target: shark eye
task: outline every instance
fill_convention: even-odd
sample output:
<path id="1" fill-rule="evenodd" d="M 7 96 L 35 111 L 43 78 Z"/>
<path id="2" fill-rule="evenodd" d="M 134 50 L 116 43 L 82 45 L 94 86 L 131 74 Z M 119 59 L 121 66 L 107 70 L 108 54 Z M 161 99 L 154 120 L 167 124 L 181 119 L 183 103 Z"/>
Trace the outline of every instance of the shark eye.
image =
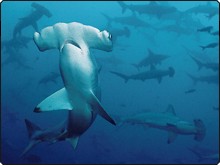
<path id="1" fill-rule="evenodd" d="M 109 32 L 109 34 L 108 38 L 111 40 L 112 40 L 112 36 Z"/>

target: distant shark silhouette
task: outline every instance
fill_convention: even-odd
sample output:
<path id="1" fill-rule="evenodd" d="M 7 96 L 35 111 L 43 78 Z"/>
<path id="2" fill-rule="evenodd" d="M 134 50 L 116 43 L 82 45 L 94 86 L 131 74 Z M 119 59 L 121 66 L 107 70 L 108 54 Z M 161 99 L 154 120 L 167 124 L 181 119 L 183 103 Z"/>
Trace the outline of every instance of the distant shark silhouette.
<path id="1" fill-rule="evenodd" d="M 153 65 L 161 64 L 162 61 L 170 57 L 168 55 L 158 54 L 154 53 L 151 49 L 148 49 L 148 56 L 140 61 L 140 62 L 136 64 L 131 64 L 134 66 L 138 69 L 141 67 Z"/>
<path id="2" fill-rule="evenodd" d="M 201 60 L 198 59 L 190 55 L 190 56 L 193 60 L 194 61 L 195 61 L 198 66 L 198 70 L 199 70 L 203 67 L 208 69 L 212 69 L 214 71 L 219 71 L 219 63 L 213 63 L 215 62 L 210 63 L 206 62 L 206 63 L 201 61 Z"/>
<path id="3" fill-rule="evenodd" d="M 197 141 L 202 141 L 204 138 L 206 133 L 206 129 L 204 123 L 199 119 L 194 119 L 194 124 L 191 123 L 180 118 L 176 116 L 176 114 L 172 105 L 168 105 L 168 106 L 165 112 L 149 112 L 137 114 L 130 117 L 119 118 L 116 120 L 118 120 L 117 124 L 129 123 L 132 124 L 143 125 L 143 126 L 155 128 L 163 130 L 168 131 L 168 138 L 167 142 L 168 144 L 173 142 L 176 138 L 178 134 L 183 135 L 194 135 L 194 139 Z"/>
<path id="4" fill-rule="evenodd" d="M 148 71 L 142 72 L 137 74 L 129 75 L 125 75 L 117 72 L 111 71 L 109 72 L 116 75 L 122 78 L 122 80 L 123 78 L 126 84 L 130 79 L 136 80 L 140 80 L 144 81 L 148 79 L 157 79 L 159 84 L 160 82 L 161 84 L 162 78 L 163 77 L 168 75 L 172 78 L 175 73 L 175 70 L 171 67 L 168 68 L 168 70 L 161 70 L 157 69 L 153 66 L 150 67 L 152 68 Z"/>
<path id="5" fill-rule="evenodd" d="M 192 75 L 188 73 L 187 72 L 188 77 L 190 77 L 193 81 L 195 85 L 198 81 L 203 82 L 207 82 L 209 84 L 213 83 L 214 84 L 218 85 L 219 83 L 219 75 L 217 74 L 213 75 L 201 76 L 197 77 Z"/>
<path id="6" fill-rule="evenodd" d="M 70 141 L 70 142 L 75 150 L 79 138 L 91 125 L 94 121 L 97 115 L 98 114 L 112 124 L 115 124 L 114 120 L 107 114 L 97 97 L 99 89 L 98 84 L 98 68 L 95 63 L 94 58 L 90 53 L 91 48 L 107 51 L 112 51 L 112 38 L 108 31 L 101 31 L 94 27 L 75 22 L 71 23 L 57 23 L 54 25 L 42 29 L 40 33 L 36 32 L 34 34 L 34 41 L 40 51 L 43 51 L 51 49 L 58 49 L 60 52 L 60 72 L 64 83 L 64 87 L 48 97 L 35 107 L 34 112 L 40 112 L 58 110 L 69 110 L 67 125 L 67 132 L 65 135 L 65 139 Z"/>
<path id="7" fill-rule="evenodd" d="M 41 142 L 48 142 L 53 143 L 58 141 L 65 140 L 66 128 L 66 121 L 63 122 L 57 125 L 56 125 L 52 128 L 44 129 L 44 130 L 27 119 L 25 119 L 26 129 L 27 127 L 28 134 L 30 141 L 28 145 L 24 150 L 20 156 L 24 156 L 28 151 Z"/>
<path id="8" fill-rule="evenodd" d="M 21 17 L 19 21 L 15 26 L 15 27 L 13 31 L 13 38 L 16 38 L 18 33 L 20 35 L 21 35 L 21 31 L 25 28 L 29 26 L 31 26 L 37 31 L 39 31 L 37 23 L 38 20 L 44 15 L 48 17 L 51 17 L 52 15 L 49 10 L 44 7 L 41 5 L 35 2 L 34 1 L 31 5 L 31 6 L 36 9 L 35 10 L 27 16 L 22 18 Z"/>
<path id="9" fill-rule="evenodd" d="M 212 42 L 214 43 L 210 43 L 204 46 L 199 46 L 203 49 L 201 50 L 204 50 L 208 48 L 214 48 L 220 45 L 219 44 L 218 42 Z"/>

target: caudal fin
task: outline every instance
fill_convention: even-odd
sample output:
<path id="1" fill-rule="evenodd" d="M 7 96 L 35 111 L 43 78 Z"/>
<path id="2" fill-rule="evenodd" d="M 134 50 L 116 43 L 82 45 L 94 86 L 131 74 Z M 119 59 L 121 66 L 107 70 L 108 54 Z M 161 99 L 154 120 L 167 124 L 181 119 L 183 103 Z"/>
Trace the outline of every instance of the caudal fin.
<path id="1" fill-rule="evenodd" d="M 205 46 L 199 46 L 202 48 L 203 52 L 206 48 Z"/>
<path id="2" fill-rule="evenodd" d="M 202 120 L 200 119 L 194 119 L 194 124 L 197 130 L 197 132 L 194 137 L 195 140 L 198 141 L 202 141 L 204 138 L 206 134 L 206 128 Z"/>
<path id="3" fill-rule="evenodd" d="M 122 78 L 123 80 L 124 78 L 125 83 L 127 83 L 129 79 L 129 76 L 119 73 L 118 72 L 110 71 L 110 73 L 114 74 Z"/>
<path id="4" fill-rule="evenodd" d="M 26 129 L 27 127 L 28 134 L 30 141 L 29 143 L 20 156 L 20 157 L 24 156 L 27 152 L 37 144 L 41 141 L 39 140 L 32 139 L 33 133 L 34 135 L 36 131 L 40 131 L 41 129 L 36 125 L 27 119 L 25 119 Z"/>

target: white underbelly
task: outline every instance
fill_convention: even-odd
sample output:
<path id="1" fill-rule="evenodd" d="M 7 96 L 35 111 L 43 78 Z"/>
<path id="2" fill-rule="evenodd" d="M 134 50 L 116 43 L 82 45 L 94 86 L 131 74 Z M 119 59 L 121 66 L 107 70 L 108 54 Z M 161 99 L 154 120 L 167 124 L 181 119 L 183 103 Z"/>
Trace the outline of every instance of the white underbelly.
<path id="1" fill-rule="evenodd" d="M 81 49 L 73 45 L 69 44 L 65 44 L 62 50 L 60 60 L 60 67 L 61 73 L 64 83 L 64 85 L 67 91 L 70 101 L 70 102 L 74 109 L 76 108 L 79 109 L 84 108 L 88 106 L 86 100 L 88 100 L 91 93 L 90 92 L 93 88 L 95 77 L 94 67 L 92 62 L 88 56 L 82 53 Z"/>

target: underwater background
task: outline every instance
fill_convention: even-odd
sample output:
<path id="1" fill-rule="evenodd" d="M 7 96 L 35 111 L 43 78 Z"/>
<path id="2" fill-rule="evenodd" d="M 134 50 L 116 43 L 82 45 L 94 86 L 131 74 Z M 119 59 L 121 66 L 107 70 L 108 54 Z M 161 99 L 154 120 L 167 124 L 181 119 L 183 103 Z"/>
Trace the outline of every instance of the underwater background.
<path id="1" fill-rule="evenodd" d="M 117 1 L 98 1 L 46 2 L 41 1 L 36 2 L 51 11 L 52 17 L 42 16 L 37 22 L 39 30 L 59 22 L 78 22 L 96 27 L 101 30 L 112 30 L 113 42 L 113 51 L 107 52 L 91 50 L 92 55 L 96 58 L 98 65 L 102 68 L 99 74 L 101 89 L 101 101 L 106 110 L 113 118 L 117 116 L 124 117 L 146 112 L 164 112 L 169 104 L 173 105 L 176 115 L 185 121 L 193 123 L 193 119 L 200 119 L 204 122 L 206 129 L 205 138 L 199 142 L 194 140 L 194 135 L 179 135 L 172 144 L 167 144 L 168 132 L 160 129 L 150 128 L 146 125 L 140 125 L 126 123 L 114 126 L 98 116 L 89 129 L 80 137 L 77 148 L 74 150 L 68 141 L 62 141 L 52 144 L 47 142 L 39 143 L 28 152 L 24 157 L 19 157 L 29 142 L 28 133 L 23 119 L 28 119 L 43 129 L 51 127 L 65 120 L 68 111 L 57 111 L 41 113 L 33 112 L 34 108 L 45 98 L 63 87 L 59 69 L 59 51 L 55 50 L 40 52 L 32 39 L 35 31 L 32 26 L 25 27 L 21 33 L 27 40 L 16 43 L 12 42 L 13 38 L 13 31 L 20 18 L 23 18 L 35 10 L 31 7 L 32 2 L 16 2 L 2 1 L 1 6 L 1 126 L 1 164 L 32 163 L 30 164 L 65 163 L 73 164 L 90 163 L 114 163 L 127 164 L 131 163 L 158 164 L 174 163 L 181 164 L 197 164 L 209 163 L 214 164 L 218 163 L 218 158 L 210 156 L 219 153 L 219 69 L 214 70 L 210 67 L 203 67 L 199 69 L 199 66 L 192 57 L 207 63 L 219 63 L 219 45 L 205 48 L 199 47 L 219 42 L 219 34 L 212 33 L 219 30 L 219 6 L 218 2 L 194 1 L 155 2 L 143 1 L 138 2 L 124 1 L 125 5 L 155 5 L 175 8 L 174 12 L 167 13 L 161 10 L 140 14 L 132 7 L 124 10 Z M 151 70 L 151 66 L 145 66 L 138 68 L 131 64 L 136 64 L 149 55 L 149 49 L 156 54 L 168 55 L 169 57 L 154 67 L 158 69 L 165 70 L 170 67 L 174 68 L 175 72 L 173 76 L 163 77 L 160 83 L 158 79 L 136 80 L 131 79 L 127 82 L 109 71 L 112 71 L 129 75 L 134 75 L 138 73 Z M 207 12 L 192 10 L 200 6 L 212 9 Z M 208 26 L 213 26 L 211 31 L 198 30 Z M 137 18 L 146 23 L 138 24 L 133 20 Z M 207 76 L 217 76 L 217 80 L 211 81 Z M 111 29 L 128 29 L 124 35 L 122 31 Z M 207 13 L 217 8 L 217 14 Z M 127 20 L 120 17 L 129 17 Z M 194 79 L 188 75 L 194 75 Z M 207 77 L 201 80 L 201 76 Z"/>

